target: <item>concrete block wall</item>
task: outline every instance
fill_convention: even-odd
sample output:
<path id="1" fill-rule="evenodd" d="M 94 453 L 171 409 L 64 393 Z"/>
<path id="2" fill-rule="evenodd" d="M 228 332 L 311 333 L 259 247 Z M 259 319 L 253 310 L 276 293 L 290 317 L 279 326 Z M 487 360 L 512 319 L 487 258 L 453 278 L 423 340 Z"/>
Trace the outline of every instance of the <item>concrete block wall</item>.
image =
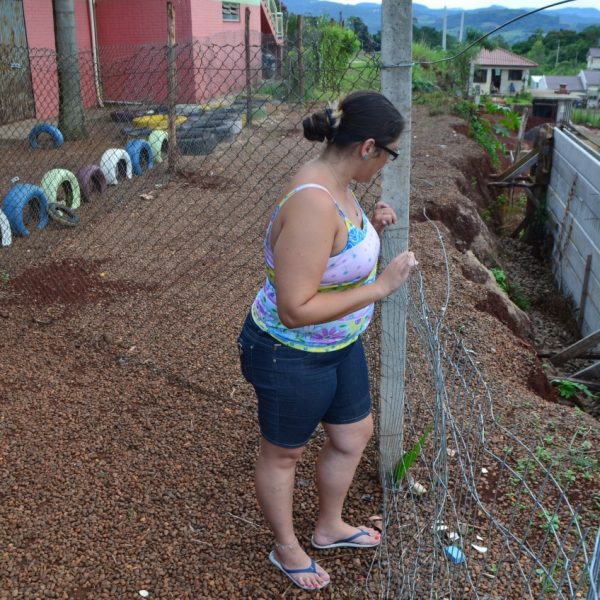
<path id="1" fill-rule="evenodd" d="M 553 270 L 557 284 L 564 293 L 572 298 L 577 309 L 581 311 L 581 301 L 587 257 L 591 255 L 591 266 L 584 312 L 578 316 L 582 319 L 581 333 L 584 337 L 600 328 L 600 155 L 587 148 L 571 133 L 555 128 L 552 170 L 547 198 L 548 224 L 554 238 L 552 258 Z"/>

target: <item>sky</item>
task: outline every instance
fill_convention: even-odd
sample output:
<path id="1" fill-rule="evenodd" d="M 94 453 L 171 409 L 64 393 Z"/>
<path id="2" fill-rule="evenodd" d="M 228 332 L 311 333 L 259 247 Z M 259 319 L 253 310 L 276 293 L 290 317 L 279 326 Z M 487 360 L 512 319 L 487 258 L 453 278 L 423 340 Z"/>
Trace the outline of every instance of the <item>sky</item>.
<path id="1" fill-rule="evenodd" d="M 549 0 L 545 1 L 535 0 L 413 0 L 414 3 L 422 4 L 430 8 L 438 9 L 443 7 L 472 9 L 483 8 L 493 5 L 497 5 L 515 9 L 530 8 L 538 8 L 559 0 Z M 575 0 L 575 1 L 563 4 L 555 8 L 577 7 L 582 8 L 593 8 L 600 9 L 600 4 L 599 0 Z M 332 0 L 344 4 L 356 4 L 362 2 L 371 2 L 380 4 L 382 0 Z"/>

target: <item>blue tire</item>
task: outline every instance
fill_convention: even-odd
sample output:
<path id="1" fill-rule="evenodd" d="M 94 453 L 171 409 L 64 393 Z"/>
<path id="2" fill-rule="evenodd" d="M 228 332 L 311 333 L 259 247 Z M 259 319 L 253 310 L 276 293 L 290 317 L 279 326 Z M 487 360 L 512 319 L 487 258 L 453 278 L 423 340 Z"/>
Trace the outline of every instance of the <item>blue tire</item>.
<path id="1" fill-rule="evenodd" d="M 54 148 L 58 148 L 64 143 L 64 139 L 63 135 L 59 129 L 53 125 L 48 123 L 42 123 L 34 126 L 31 130 L 28 138 L 30 146 L 35 149 L 39 148 L 38 137 L 41 133 L 47 133 L 54 139 Z"/>
<path id="2" fill-rule="evenodd" d="M 148 170 L 153 168 L 154 162 L 151 145 L 146 140 L 138 139 L 133 139 L 128 142 L 125 149 L 131 159 L 133 172 L 137 175 L 142 175 L 144 169 L 143 164 L 145 161 L 145 169 Z"/>
<path id="3" fill-rule="evenodd" d="M 48 223 L 48 201 L 42 189 L 36 185 L 18 183 L 13 186 L 6 195 L 3 200 L 2 209 L 8 220 L 13 231 L 21 236 L 26 237 L 31 235 L 25 224 L 23 214 L 26 207 L 31 204 L 30 208 L 37 204 L 39 215 L 38 229 L 43 229 Z"/>

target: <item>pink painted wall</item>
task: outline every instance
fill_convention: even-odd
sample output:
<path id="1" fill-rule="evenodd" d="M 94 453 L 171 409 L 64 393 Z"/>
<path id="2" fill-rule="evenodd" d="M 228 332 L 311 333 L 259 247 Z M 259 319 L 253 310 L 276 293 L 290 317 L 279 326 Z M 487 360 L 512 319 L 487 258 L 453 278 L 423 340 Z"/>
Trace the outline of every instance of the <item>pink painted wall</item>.
<path id="1" fill-rule="evenodd" d="M 167 1 L 161 0 L 99 0 L 96 5 L 98 39 L 104 99 L 108 101 L 135 101 L 151 103 L 165 103 L 167 98 L 166 61 L 167 27 Z M 178 72 L 189 62 L 189 54 L 185 47 L 192 37 L 189 0 L 175 0 L 174 5 L 175 9 L 176 39 L 181 47 L 177 51 Z M 180 85 L 180 94 L 185 98 L 190 92 L 184 85 Z"/>
<path id="2" fill-rule="evenodd" d="M 160 0 L 98 0 L 96 12 L 104 98 L 108 101 L 133 101 L 164 104 L 167 100 L 166 59 L 167 27 L 166 1 Z M 244 18 L 246 5 L 240 5 L 240 22 L 223 21 L 221 2 L 214 0 L 175 0 L 177 60 L 178 102 L 193 103 L 240 90 L 244 85 Z M 250 6 L 251 12 L 250 27 L 252 44 L 256 45 L 251 64 L 260 68 L 260 50 L 261 6 Z M 213 48 L 228 45 L 225 50 Z"/>
<path id="3" fill-rule="evenodd" d="M 239 22 L 223 21 L 221 2 L 208 1 L 194 3 L 191 12 L 193 34 L 198 41 L 195 51 L 197 58 L 194 75 L 195 101 L 205 101 L 241 91 L 245 85 L 245 44 L 244 37 L 246 5 L 240 5 L 240 18 Z M 254 73 L 259 71 L 261 60 L 261 6 L 248 6 L 250 10 L 250 21 L 251 67 Z"/>
<path id="4" fill-rule="evenodd" d="M 58 116 L 58 86 L 52 4 L 52 0 L 23 0 L 25 21 L 29 49 L 31 72 L 36 114 L 36 118 L 43 119 Z M 85 107 L 95 106 L 97 100 L 94 81 L 89 14 L 86 0 L 74 0 L 76 25 L 77 44 L 80 51 L 80 72 L 82 93 Z"/>
<path id="5" fill-rule="evenodd" d="M 104 100 L 164 103 L 167 99 L 166 64 L 167 0 L 96 0 L 96 17 L 100 67 Z M 246 5 L 240 5 L 240 18 L 238 22 L 223 21 L 221 1 L 213 0 L 174 0 L 176 16 L 178 102 L 196 102 L 238 91 L 245 85 L 244 26 Z M 37 119 L 43 119 L 58 116 L 58 88 L 52 6 L 52 0 L 23 0 Z M 81 87 L 85 107 L 97 104 L 92 55 L 92 37 L 87 0 L 74 0 L 77 40 L 80 56 Z M 251 14 L 250 23 L 252 51 L 252 67 L 259 76 L 261 58 L 261 31 L 268 22 L 264 7 L 250 6 Z"/>

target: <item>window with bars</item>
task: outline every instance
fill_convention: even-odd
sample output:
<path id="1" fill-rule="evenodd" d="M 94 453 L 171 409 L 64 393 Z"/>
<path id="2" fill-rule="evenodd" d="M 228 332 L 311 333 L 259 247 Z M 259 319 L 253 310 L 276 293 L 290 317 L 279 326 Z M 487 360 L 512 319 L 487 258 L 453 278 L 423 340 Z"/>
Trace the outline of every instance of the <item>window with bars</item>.
<path id="1" fill-rule="evenodd" d="M 240 22 L 240 6 L 238 3 L 230 2 L 222 2 L 222 17 L 223 21 L 231 21 Z"/>

